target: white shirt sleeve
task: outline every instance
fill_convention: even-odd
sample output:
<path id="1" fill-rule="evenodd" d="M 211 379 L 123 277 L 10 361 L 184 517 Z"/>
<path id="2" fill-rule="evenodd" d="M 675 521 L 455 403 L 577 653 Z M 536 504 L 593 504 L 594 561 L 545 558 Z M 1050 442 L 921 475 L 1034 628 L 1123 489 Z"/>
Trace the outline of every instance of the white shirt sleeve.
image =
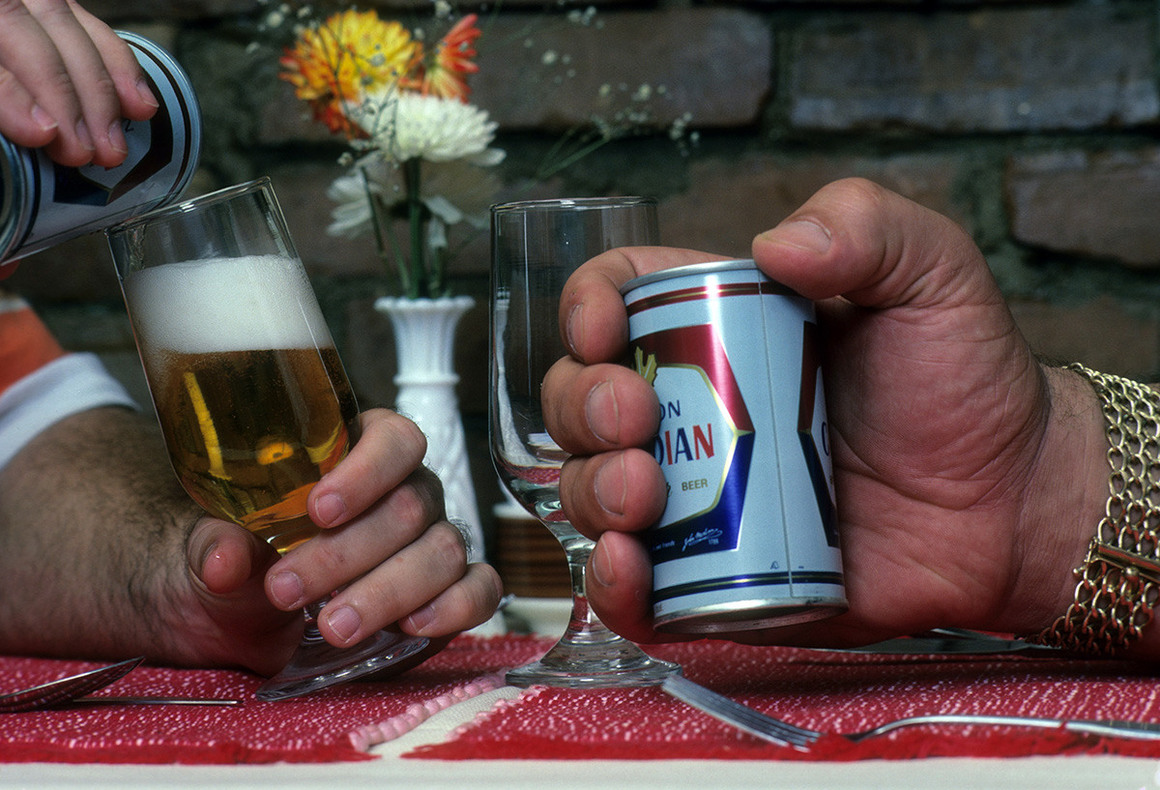
<path id="1" fill-rule="evenodd" d="M 42 431 L 65 417 L 96 407 L 113 405 L 139 408 L 120 383 L 109 374 L 96 356 L 90 353 L 71 353 L 54 360 L 21 379 L 0 394 L 0 468 L 4 467 L 30 440 Z"/>

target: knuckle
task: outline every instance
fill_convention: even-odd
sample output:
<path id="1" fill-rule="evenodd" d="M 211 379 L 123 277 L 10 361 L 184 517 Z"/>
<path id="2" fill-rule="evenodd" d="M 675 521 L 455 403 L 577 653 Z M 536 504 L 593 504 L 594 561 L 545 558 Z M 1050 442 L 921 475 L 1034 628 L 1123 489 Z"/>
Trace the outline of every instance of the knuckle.
<path id="1" fill-rule="evenodd" d="M 455 527 L 447 522 L 442 522 L 428 532 L 428 538 L 436 555 L 442 559 L 455 556 L 458 566 L 460 559 L 463 566 L 466 566 L 467 555 L 463 537 Z"/>
<path id="2" fill-rule="evenodd" d="M 112 102 L 117 101 L 117 89 L 114 79 L 106 71 L 97 75 L 95 79 L 86 89 L 91 95 L 104 102 Z"/>
<path id="3" fill-rule="evenodd" d="M 469 566 L 468 572 L 462 580 L 447 591 L 438 604 L 449 628 L 456 630 L 473 627 L 487 620 L 496 610 L 502 595 L 502 583 L 497 572 L 489 565 L 479 563 Z"/>
<path id="4" fill-rule="evenodd" d="M 479 594 L 483 604 L 483 609 L 492 613 L 497 609 L 504 593 L 502 578 L 496 569 L 485 563 L 479 563 L 471 565 L 471 570 L 480 575 L 481 579 L 479 587 Z"/>
<path id="5" fill-rule="evenodd" d="M 427 445 L 427 438 L 418 425 L 411 420 L 400 415 L 395 414 L 398 419 L 394 420 L 391 427 L 395 434 L 394 438 L 397 444 L 399 451 L 414 463 L 418 463 L 426 455 Z"/>
<path id="6" fill-rule="evenodd" d="M 391 510 L 395 518 L 412 530 L 425 527 L 430 524 L 437 512 L 437 505 L 431 486 L 420 484 L 403 485 L 396 489 L 392 496 Z"/>

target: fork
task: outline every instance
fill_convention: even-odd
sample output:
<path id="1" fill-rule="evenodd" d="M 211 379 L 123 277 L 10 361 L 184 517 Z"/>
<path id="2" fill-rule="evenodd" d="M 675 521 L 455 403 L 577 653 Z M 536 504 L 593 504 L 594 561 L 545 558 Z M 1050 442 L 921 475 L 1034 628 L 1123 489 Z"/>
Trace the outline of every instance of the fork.
<path id="1" fill-rule="evenodd" d="M 137 657 L 101 667 L 25 689 L 0 695 L 0 714 L 32 711 L 70 703 L 101 704 L 199 704 L 232 705 L 238 704 L 238 700 L 220 699 L 154 697 L 86 697 L 85 695 L 109 685 L 123 677 L 143 662 L 145 657 Z"/>
<path id="2" fill-rule="evenodd" d="M 1064 730 L 1097 735 L 1145 740 L 1160 740 L 1160 724 L 1114 720 L 1078 720 L 974 714 L 930 714 L 903 718 L 885 723 L 864 731 L 835 734 L 855 743 L 904 727 L 932 724 L 947 724 L 989 726 L 1016 726 Z M 706 713 L 744 731 L 775 744 L 793 747 L 804 751 L 826 733 L 805 728 L 769 716 L 697 684 L 675 673 L 661 683 L 663 690 Z"/>
<path id="3" fill-rule="evenodd" d="M 667 676 L 661 684 L 661 689 L 674 697 L 714 717 L 743 731 L 777 744 L 804 749 L 823 734 L 793 725 L 762 713 L 687 679 L 678 672 Z"/>
<path id="4" fill-rule="evenodd" d="M 1143 740 L 1160 740 L 1160 724 L 1118 720 L 1079 720 L 980 714 L 928 714 L 894 720 L 860 732 L 839 734 L 844 738 L 856 743 L 904 727 L 931 724 L 951 724 L 993 726 L 1017 726 L 1046 729 L 1062 729 L 1068 731 L 1105 736 Z"/>

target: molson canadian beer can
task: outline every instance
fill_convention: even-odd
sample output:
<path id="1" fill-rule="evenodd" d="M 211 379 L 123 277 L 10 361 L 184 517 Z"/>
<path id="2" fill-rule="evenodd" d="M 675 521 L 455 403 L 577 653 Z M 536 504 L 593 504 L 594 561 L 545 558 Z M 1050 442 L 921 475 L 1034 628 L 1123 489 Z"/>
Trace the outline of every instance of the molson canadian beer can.
<path id="1" fill-rule="evenodd" d="M 54 164 L 42 150 L 22 148 L 0 136 L 0 266 L 69 239 L 110 226 L 126 218 L 172 202 L 180 196 L 196 169 L 201 143 L 201 114 L 189 78 L 174 59 L 153 42 L 132 33 L 118 32 L 134 52 L 161 107 L 148 122 L 125 121 L 124 129 L 129 151 L 124 163 L 111 169 L 90 165 L 74 169 Z"/>
<path id="2" fill-rule="evenodd" d="M 656 628 L 666 631 L 696 633 L 748 630 L 821 619 L 846 610 L 820 363 L 819 336 L 812 303 L 762 274 L 752 261 L 728 261 L 676 268 L 635 278 L 622 287 L 629 317 L 630 344 L 637 370 L 655 387 L 663 414 L 652 449 L 669 487 L 666 511 L 646 537 L 654 569 L 653 605 Z"/>

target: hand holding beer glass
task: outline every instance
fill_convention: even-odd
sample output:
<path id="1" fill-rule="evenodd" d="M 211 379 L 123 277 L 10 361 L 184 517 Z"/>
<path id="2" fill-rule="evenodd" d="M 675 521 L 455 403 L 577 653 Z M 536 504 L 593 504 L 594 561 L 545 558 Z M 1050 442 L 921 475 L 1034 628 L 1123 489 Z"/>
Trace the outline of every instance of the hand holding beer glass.
<path id="1" fill-rule="evenodd" d="M 139 351 L 174 470 L 187 493 L 212 516 L 239 524 L 264 539 L 280 553 L 288 552 L 320 531 L 307 514 L 306 499 L 315 482 L 342 460 L 356 439 L 358 405 L 267 178 L 262 178 L 127 221 L 107 232 Z M 351 648 L 333 648 L 319 633 L 315 622 L 324 600 L 306 607 L 306 631 L 291 663 L 259 689 L 258 698 L 268 700 L 292 697 L 379 671 L 422 651 L 430 640 L 385 630 Z"/>

